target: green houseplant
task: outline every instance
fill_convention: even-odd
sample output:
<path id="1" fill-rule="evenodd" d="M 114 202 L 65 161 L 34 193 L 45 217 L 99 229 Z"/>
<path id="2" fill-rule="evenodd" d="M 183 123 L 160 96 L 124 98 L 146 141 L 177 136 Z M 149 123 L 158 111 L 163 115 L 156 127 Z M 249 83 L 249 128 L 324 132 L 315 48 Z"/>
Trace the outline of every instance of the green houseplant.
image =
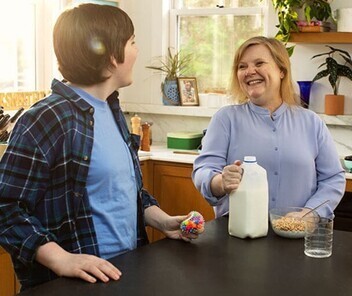
<path id="1" fill-rule="evenodd" d="M 330 50 L 330 51 L 315 55 L 311 58 L 313 59 L 324 56 L 326 56 L 325 62 L 320 65 L 318 69 L 325 66 L 326 67 L 314 76 L 313 81 L 316 81 L 324 77 L 328 77 L 328 79 L 333 91 L 333 94 L 327 94 L 325 97 L 325 113 L 331 115 L 339 115 L 343 114 L 344 108 L 344 95 L 339 95 L 339 86 L 341 77 L 345 77 L 352 81 L 352 60 L 350 54 L 346 51 L 326 45 Z M 338 53 L 338 55 L 344 61 L 342 65 L 335 57 Z"/>
<path id="2" fill-rule="evenodd" d="M 157 57 L 152 65 L 146 66 L 146 68 L 154 70 L 161 73 L 165 76 L 164 80 L 161 85 L 161 87 L 163 98 L 163 103 L 166 105 L 173 105 L 175 106 L 180 105 L 180 101 L 177 84 L 177 78 L 184 75 L 187 71 L 189 69 L 189 65 L 193 57 L 192 53 L 185 53 L 181 51 L 175 52 L 170 48 L 169 48 L 166 56 Z"/>
<path id="3" fill-rule="evenodd" d="M 333 19 L 331 8 L 328 0 L 272 0 L 273 6 L 277 13 L 279 24 L 277 25 L 278 31 L 275 38 L 282 41 L 286 46 L 289 40 L 291 32 L 298 32 L 299 30 L 297 22 L 300 21 L 298 11 L 301 10 L 304 12 L 305 21 L 309 23 L 313 20 L 320 21 L 326 21 L 330 18 Z M 290 56 L 292 55 L 294 49 L 294 45 L 290 47 L 286 47 Z"/>

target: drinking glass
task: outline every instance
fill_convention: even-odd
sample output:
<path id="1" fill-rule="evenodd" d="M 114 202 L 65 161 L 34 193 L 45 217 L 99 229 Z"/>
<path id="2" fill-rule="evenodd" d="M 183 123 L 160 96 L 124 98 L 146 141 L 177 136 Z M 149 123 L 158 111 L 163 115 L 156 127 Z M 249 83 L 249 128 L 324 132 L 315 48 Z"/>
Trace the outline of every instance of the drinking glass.
<path id="1" fill-rule="evenodd" d="M 323 258 L 330 257 L 332 253 L 333 237 L 333 220 L 328 218 L 317 217 L 315 218 L 308 218 L 305 222 L 305 236 L 304 251 L 305 255 L 315 258 Z"/>

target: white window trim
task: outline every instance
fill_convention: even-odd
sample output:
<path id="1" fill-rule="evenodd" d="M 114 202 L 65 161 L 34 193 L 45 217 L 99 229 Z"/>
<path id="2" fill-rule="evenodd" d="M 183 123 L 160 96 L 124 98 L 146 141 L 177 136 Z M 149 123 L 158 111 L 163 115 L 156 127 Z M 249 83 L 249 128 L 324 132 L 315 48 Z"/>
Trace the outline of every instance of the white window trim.
<path id="1" fill-rule="evenodd" d="M 53 27 L 57 17 L 65 6 L 66 1 L 64 0 L 57 1 L 37 0 L 36 11 L 36 19 L 38 20 L 36 24 L 36 89 L 41 91 L 42 90 L 46 91 L 50 89 L 51 84 L 53 77 L 61 79 L 61 74 L 59 73 L 53 46 Z"/>

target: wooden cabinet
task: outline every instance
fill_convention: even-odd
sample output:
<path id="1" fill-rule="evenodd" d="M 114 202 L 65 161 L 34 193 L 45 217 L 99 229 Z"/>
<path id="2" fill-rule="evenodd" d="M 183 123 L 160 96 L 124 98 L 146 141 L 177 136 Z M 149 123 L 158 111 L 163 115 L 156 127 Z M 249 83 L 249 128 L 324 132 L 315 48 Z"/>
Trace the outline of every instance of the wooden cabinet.
<path id="1" fill-rule="evenodd" d="M 152 165 L 152 161 L 148 160 L 144 161 L 141 161 L 140 163 L 143 179 L 143 185 L 146 190 L 151 194 L 153 194 L 153 182 Z M 147 226 L 146 229 L 149 241 L 152 242 L 153 240 L 153 228 Z"/>
<path id="2" fill-rule="evenodd" d="M 352 179 L 347 179 L 346 182 L 347 180 L 346 185 L 346 190 L 344 191 L 348 192 L 352 192 Z"/>
<path id="3" fill-rule="evenodd" d="M 145 187 L 158 201 L 162 209 L 170 215 L 184 215 L 193 210 L 199 211 L 204 217 L 206 221 L 212 220 L 215 217 L 213 209 L 194 186 L 191 177 L 193 166 L 190 164 L 148 160 L 143 162 L 142 167 L 143 178 Z M 156 230 L 148 229 L 148 234 L 150 241 L 155 241 L 164 237 L 163 234 Z"/>
<path id="4" fill-rule="evenodd" d="M 141 161 L 140 163 L 143 179 L 143 184 L 144 188 L 148 190 L 148 192 L 152 193 L 153 191 L 153 178 L 152 169 L 153 161 L 149 160 L 145 160 L 147 161 Z"/>
<path id="5" fill-rule="evenodd" d="M 0 246 L 0 296 L 12 296 L 19 292 L 19 285 L 16 279 L 10 255 L 3 249 Z"/>

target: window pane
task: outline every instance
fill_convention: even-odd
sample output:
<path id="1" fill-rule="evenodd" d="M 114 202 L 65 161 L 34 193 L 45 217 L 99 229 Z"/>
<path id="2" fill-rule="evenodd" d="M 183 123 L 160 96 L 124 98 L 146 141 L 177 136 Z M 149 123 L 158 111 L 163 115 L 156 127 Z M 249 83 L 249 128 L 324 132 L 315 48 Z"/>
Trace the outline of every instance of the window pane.
<path id="1" fill-rule="evenodd" d="M 216 5 L 221 5 L 225 7 L 234 7 L 232 8 L 241 7 L 253 7 L 263 5 L 263 1 L 259 0 L 207 0 L 179 0 L 179 8 L 214 8 L 218 6 Z"/>
<path id="2" fill-rule="evenodd" d="M 15 91 L 35 90 L 36 86 L 35 49 L 35 4 L 31 1 L 3 1 L 0 5 L 0 27 L 4 29 L 0 30 L 0 92 Z"/>
<path id="3" fill-rule="evenodd" d="M 119 0 L 70 0 L 68 3 L 75 5 L 81 4 L 84 3 L 92 3 L 104 5 L 119 6 Z"/>
<path id="4" fill-rule="evenodd" d="M 263 35 L 263 17 L 259 15 L 241 16 L 225 15 L 219 16 L 202 16 L 198 17 L 182 16 L 180 18 L 179 47 L 185 52 L 194 52 L 194 61 L 191 66 L 188 73 L 197 77 L 198 87 L 200 92 L 215 91 L 225 91 L 228 87 L 231 75 L 231 71 L 234 54 L 239 45 L 252 36 Z"/>

